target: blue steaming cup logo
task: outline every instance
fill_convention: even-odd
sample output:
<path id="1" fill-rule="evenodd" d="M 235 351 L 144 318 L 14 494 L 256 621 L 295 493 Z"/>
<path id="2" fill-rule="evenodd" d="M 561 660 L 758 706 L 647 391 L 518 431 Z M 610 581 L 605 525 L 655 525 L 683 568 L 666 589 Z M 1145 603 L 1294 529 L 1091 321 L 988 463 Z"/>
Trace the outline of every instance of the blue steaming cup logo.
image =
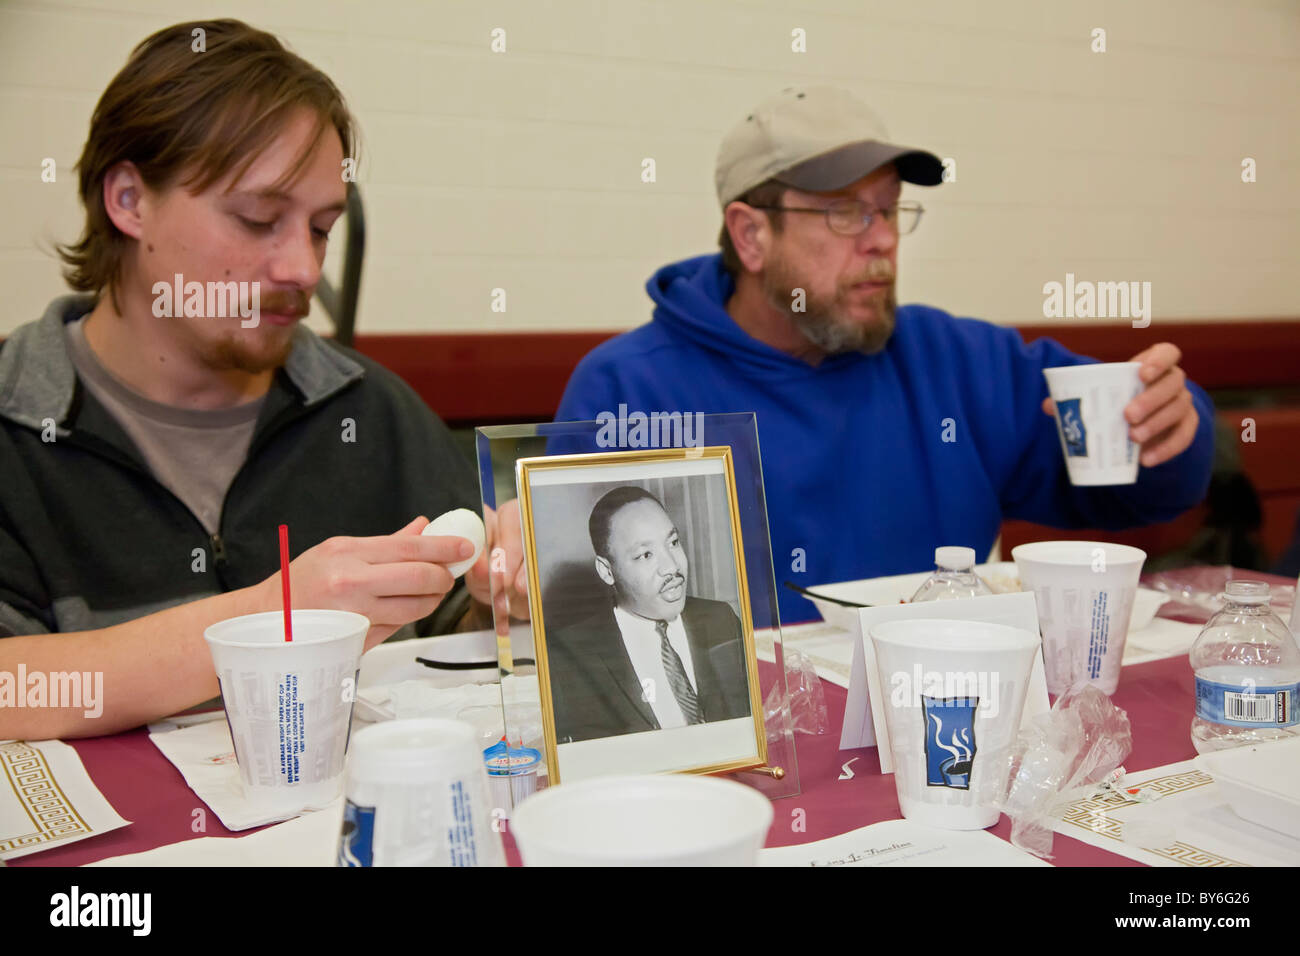
<path id="1" fill-rule="evenodd" d="M 1060 428 L 1066 447 L 1067 455 L 1073 457 L 1087 457 L 1087 435 L 1081 412 L 1081 399 L 1075 398 L 1056 402 Z"/>
<path id="2" fill-rule="evenodd" d="M 373 848 L 375 808 L 360 806 L 345 798 L 344 812 L 337 864 L 342 867 L 373 867 Z"/>
<path id="3" fill-rule="evenodd" d="M 926 725 L 925 747 L 927 775 L 927 785 L 966 790 L 970 789 L 970 777 L 976 752 L 974 720 L 979 701 L 978 697 L 935 698 L 922 695 L 921 699 Z"/>

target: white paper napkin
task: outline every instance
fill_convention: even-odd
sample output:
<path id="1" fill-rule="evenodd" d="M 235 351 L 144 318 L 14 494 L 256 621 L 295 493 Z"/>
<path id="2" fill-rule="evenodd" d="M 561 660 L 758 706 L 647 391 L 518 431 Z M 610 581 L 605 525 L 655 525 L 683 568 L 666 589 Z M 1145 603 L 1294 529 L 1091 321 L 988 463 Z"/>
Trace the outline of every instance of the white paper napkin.
<path id="1" fill-rule="evenodd" d="M 150 734 L 150 739 L 182 775 L 193 792 L 209 806 L 228 830 L 236 831 L 293 818 L 300 814 L 268 814 L 264 809 L 252 807 L 245 798 L 228 725 L 225 720 L 214 720 L 174 731 Z"/>
<path id="2" fill-rule="evenodd" d="M 1146 628 L 1128 633 L 1122 664 L 1127 665 L 1185 655 L 1189 652 L 1203 625 L 1181 622 L 1157 617 Z"/>
<path id="3" fill-rule="evenodd" d="M 0 741 L 0 859 L 12 859 L 81 840 L 127 825 L 91 781 L 76 751 L 63 742 L 51 740 L 38 742 Z"/>
<path id="4" fill-rule="evenodd" d="M 267 815 L 265 811 L 249 805 L 244 793 L 227 722 L 221 718 L 177 729 L 167 729 L 150 733 L 150 739 L 179 771 L 193 792 L 213 810 L 226 828 L 235 831 L 289 819 L 300 814 Z M 358 693 L 357 719 L 383 720 L 396 718 L 439 717 L 466 721 L 477 729 L 484 748 L 501 737 L 503 684 L 463 684 L 452 687 L 438 686 L 436 680 L 405 680 L 392 685 L 369 686 Z M 542 733 L 536 676 L 505 679 L 504 691 L 511 710 L 511 734 L 521 734 L 528 745 L 537 745 Z"/>
<path id="5" fill-rule="evenodd" d="M 207 837 L 184 841 L 143 852 L 112 857 L 87 865 L 94 866 L 186 866 L 231 867 L 269 866 L 322 867 L 334 865 L 342 820 L 342 798 L 329 806 L 247 836 L 221 838 Z"/>

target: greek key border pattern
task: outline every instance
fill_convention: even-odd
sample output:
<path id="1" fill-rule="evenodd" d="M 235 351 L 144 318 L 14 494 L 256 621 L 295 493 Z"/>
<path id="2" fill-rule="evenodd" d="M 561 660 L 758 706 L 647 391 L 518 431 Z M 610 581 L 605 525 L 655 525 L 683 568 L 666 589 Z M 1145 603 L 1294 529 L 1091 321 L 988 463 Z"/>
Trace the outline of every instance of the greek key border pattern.
<path id="1" fill-rule="evenodd" d="M 7 784 L 33 824 L 32 832 L 0 840 L 0 853 L 23 849 L 72 837 L 91 834 L 93 830 L 83 819 L 58 785 L 42 752 L 22 740 L 0 745 L 0 767 L 3 771 L 3 781 Z"/>
<path id="2" fill-rule="evenodd" d="M 1139 802 L 1114 791 L 1109 791 L 1101 796 L 1076 802 L 1066 809 L 1062 816 L 1063 821 L 1087 830 L 1093 834 L 1122 841 L 1123 823 L 1109 815 L 1116 810 L 1135 805 Z M 1199 867 L 1243 867 L 1247 864 L 1177 841 L 1161 849 L 1142 848 L 1153 854 L 1186 866 Z M 1151 790 L 1163 798 L 1213 783 L 1209 775 L 1199 770 L 1191 770 L 1153 779 L 1142 784 L 1142 788 Z"/>

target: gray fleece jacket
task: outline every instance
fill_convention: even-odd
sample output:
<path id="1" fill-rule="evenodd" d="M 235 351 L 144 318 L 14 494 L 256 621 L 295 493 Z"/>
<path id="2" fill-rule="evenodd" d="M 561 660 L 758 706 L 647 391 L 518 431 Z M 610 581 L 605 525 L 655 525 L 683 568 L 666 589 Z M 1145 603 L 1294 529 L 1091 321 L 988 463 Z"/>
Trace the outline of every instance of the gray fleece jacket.
<path id="1" fill-rule="evenodd" d="M 278 568 L 277 525 L 288 524 L 294 556 L 335 535 L 371 536 L 394 532 L 420 513 L 430 518 L 458 506 L 481 512 L 474 469 L 454 445 L 446 427 L 399 377 L 355 352 L 327 342 L 300 325 L 287 364 L 278 371 L 257 422 L 248 455 L 226 494 L 218 535 L 209 535 L 191 511 L 154 478 L 122 428 L 79 382 L 67 350 L 63 325 L 91 311 L 92 296 L 70 295 L 55 298 L 41 319 L 21 327 L 0 346 L 0 636 L 86 630 L 120 623 L 173 605 L 256 584 Z M 462 614 L 468 598 L 460 584 L 419 632 L 432 634 L 448 628 Z M 345 419 L 353 420 L 352 441 L 345 441 Z"/>

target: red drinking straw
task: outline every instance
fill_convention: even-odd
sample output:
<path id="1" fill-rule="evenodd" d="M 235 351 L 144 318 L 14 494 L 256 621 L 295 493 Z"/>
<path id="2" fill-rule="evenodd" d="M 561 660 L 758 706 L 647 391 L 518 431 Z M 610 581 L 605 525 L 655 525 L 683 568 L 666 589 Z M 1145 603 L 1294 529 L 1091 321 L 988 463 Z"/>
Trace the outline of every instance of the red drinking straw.
<path id="1" fill-rule="evenodd" d="M 289 554 L 288 531 L 287 525 L 281 524 L 279 528 L 279 538 L 284 624 L 285 638 L 286 642 L 292 642 L 292 625 L 289 568 Z"/>

